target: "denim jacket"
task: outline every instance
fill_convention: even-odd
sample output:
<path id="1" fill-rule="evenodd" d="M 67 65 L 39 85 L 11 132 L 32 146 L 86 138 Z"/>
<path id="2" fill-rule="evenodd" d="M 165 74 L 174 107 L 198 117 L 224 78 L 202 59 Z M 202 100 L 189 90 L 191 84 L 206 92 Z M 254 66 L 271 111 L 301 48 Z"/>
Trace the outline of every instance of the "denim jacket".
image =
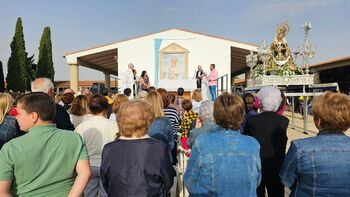
<path id="1" fill-rule="evenodd" d="M 152 123 L 148 130 L 148 135 L 153 138 L 163 141 L 167 146 L 169 154 L 170 159 L 171 163 L 173 160 L 172 156 L 171 151 L 174 147 L 174 136 L 173 131 L 172 124 L 169 118 L 165 117 L 160 117 L 162 118 L 155 118 Z"/>
<path id="2" fill-rule="evenodd" d="M 227 130 L 218 126 L 213 130 L 198 136 L 193 146 L 184 177 L 185 184 L 191 196 L 196 197 L 196 196 L 201 197 L 207 196 L 214 197 L 228 197 L 237 196 L 252 197 L 256 196 L 256 189 L 260 182 L 261 178 L 261 166 L 259 154 L 259 144 L 253 137 L 241 135 L 239 131 Z"/>
<path id="3" fill-rule="evenodd" d="M 0 126 L 0 150 L 4 144 L 12 139 L 21 135 L 21 133 L 15 117 L 11 116 L 5 116 L 3 122 Z"/>
<path id="4" fill-rule="evenodd" d="M 349 165 L 350 157 L 350 138 L 344 134 L 333 134 L 325 132 L 321 132 L 318 136 L 304 139 L 295 140 L 293 141 L 282 166 L 280 173 L 281 180 L 283 184 L 291 189 L 291 196 L 305 197 L 306 196 L 350 196 L 350 169 Z"/>

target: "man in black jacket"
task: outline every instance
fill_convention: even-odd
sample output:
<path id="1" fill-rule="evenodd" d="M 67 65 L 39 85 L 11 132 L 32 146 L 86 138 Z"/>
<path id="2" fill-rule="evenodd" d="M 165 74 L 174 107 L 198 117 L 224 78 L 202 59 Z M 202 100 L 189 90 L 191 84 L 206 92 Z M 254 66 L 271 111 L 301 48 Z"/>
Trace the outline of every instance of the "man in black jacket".
<path id="1" fill-rule="evenodd" d="M 281 102 L 281 93 L 276 87 L 265 87 L 260 90 L 258 94 L 262 107 L 262 113 L 254 116 L 250 116 L 247 120 L 244 131 L 244 135 L 249 135 L 257 139 L 260 145 L 260 154 L 262 166 L 262 179 L 260 185 L 257 189 L 257 196 L 260 197 L 265 196 L 265 187 L 267 190 L 269 197 L 284 197 L 284 187 L 279 178 L 279 172 L 285 157 L 285 153 L 287 140 L 287 134 L 286 134 L 289 122 L 289 119 L 276 113 L 277 110 Z"/>
<path id="2" fill-rule="evenodd" d="M 74 131 L 74 125 L 71 123 L 69 115 L 65 109 L 61 106 L 58 104 L 56 104 L 56 114 L 52 122 L 55 123 L 57 128 L 61 129 Z M 31 88 L 32 92 L 42 92 L 47 94 L 51 97 L 53 98 L 54 96 L 54 86 L 50 79 L 46 78 L 38 78 L 31 82 Z"/>

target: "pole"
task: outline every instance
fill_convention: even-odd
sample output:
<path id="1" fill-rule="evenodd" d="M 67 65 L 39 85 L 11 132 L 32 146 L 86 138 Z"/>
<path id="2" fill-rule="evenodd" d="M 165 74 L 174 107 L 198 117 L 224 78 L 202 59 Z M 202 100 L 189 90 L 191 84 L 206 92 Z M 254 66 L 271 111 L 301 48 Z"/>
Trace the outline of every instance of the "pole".
<path id="1" fill-rule="evenodd" d="M 295 114 L 294 110 L 295 106 L 294 100 L 294 96 L 292 96 L 292 128 L 295 129 L 295 119 L 294 118 Z"/>
<path id="2" fill-rule="evenodd" d="M 308 109 L 307 102 L 308 98 L 306 95 L 304 98 L 304 129 L 303 133 L 306 134 L 308 134 L 308 113 L 307 109 L 308 111 L 307 107 Z"/>

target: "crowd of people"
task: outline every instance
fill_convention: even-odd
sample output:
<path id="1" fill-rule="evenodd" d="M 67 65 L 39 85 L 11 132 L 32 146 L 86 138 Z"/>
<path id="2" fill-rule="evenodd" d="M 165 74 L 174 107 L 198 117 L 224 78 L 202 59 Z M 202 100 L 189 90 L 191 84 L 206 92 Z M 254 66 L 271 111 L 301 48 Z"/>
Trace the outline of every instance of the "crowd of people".
<path id="1" fill-rule="evenodd" d="M 350 169 L 347 162 L 350 158 L 350 138 L 344 134 L 350 127 L 350 97 L 339 93 L 326 92 L 313 100 L 312 112 L 315 124 L 319 131 L 317 136 L 292 141 L 290 148 L 286 152 L 288 120 L 283 114 L 285 107 L 285 100 L 280 90 L 276 87 L 263 87 L 256 95 L 248 93 L 242 97 L 226 92 L 210 100 L 202 98 L 201 88 L 194 89 L 190 99 L 186 96 L 183 88 L 179 88 L 176 95 L 170 93 L 164 88 L 155 89 L 150 86 L 146 71 L 142 73 L 140 91 L 136 98 L 132 98 L 131 91 L 126 87 L 122 94 L 92 94 L 87 90 L 78 95 L 68 88 L 62 95 L 55 95 L 52 82 L 46 78 L 38 78 L 31 83 L 32 92 L 14 98 L 6 93 L 0 93 L 0 196 L 136 196 L 170 196 L 169 192 L 171 188 L 176 186 L 178 147 L 183 147 L 189 160 L 184 175 L 184 183 L 191 196 L 258 196 L 281 197 L 285 195 L 285 187 L 291 188 L 291 196 L 350 196 L 350 185 L 347 181 L 350 176 Z M 215 89 L 209 85 L 210 90 Z"/>

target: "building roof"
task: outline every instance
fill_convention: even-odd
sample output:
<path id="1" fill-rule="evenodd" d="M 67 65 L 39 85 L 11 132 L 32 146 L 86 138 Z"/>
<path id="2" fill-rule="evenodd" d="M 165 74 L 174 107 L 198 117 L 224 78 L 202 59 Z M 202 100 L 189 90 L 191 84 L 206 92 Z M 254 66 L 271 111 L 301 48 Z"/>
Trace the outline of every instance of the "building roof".
<path id="1" fill-rule="evenodd" d="M 190 33 L 196 34 L 209 37 L 215 38 L 227 41 L 239 43 L 247 45 L 252 45 L 250 46 L 258 47 L 258 45 L 253 44 L 245 42 L 238 41 L 226 38 L 219 36 L 212 35 L 203 33 L 196 32 L 180 28 L 169 28 L 171 29 L 166 29 L 161 31 L 150 33 L 139 36 L 132 37 L 127 39 L 125 39 L 115 42 L 107 44 L 100 45 L 98 46 L 80 50 L 70 52 L 66 53 L 64 57 L 68 55 L 69 55 L 85 51 L 102 47 L 110 45 L 117 44 L 123 42 L 148 36 L 172 30 L 177 30 Z"/>
<path id="2" fill-rule="evenodd" d="M 326 70 L 350 65 L 350 56 L 346 56 L 346 57 L 337 58 L 333 59 L 323 62 L 315 64 L 310 66 L 310 71 L 314 73 L 317 72 L 324 70 Z"/>
<path id="3" fill-rule="evenodd" d="M 118 76 L 118 49 L 116 44 L 140 38 L 168 31 L 176 30 L 180 31 L 209 37 L 226 41 L 243 45 L 245 45 L 249 48 L 255 48 L 259 46 L 252 44 L 233 40 L 217 36 L 201 33 L 191 31 L 183 29 L 177 28 L 173 28 L 157 32 L 135 37 L 108 44 L 98 46 L 90 48 L 67 53 L 64 57 L 67 61 L 68 64 L 78 64 L 82 66 L 101 71 L 107 74 L 110 74 Z M 245 57 L 249 52 L 248 50 L 233 46 L 231 48 L 231 59 L 233 60 L 231 63 L 232 73 L 239 73 L 246 68 Z"/>

